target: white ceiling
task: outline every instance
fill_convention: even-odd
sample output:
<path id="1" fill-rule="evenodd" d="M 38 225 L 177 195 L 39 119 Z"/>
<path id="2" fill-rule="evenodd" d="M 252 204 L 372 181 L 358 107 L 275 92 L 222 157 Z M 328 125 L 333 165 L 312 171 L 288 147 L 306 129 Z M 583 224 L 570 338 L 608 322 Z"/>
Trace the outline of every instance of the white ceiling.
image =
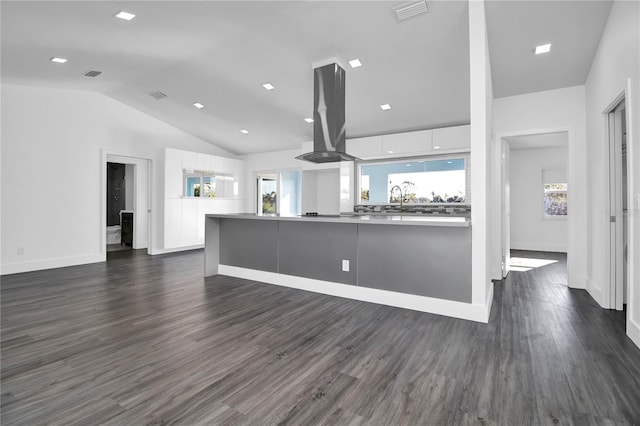
<path id="1" fill-rule="evenodd" d="M 469 67 L 468 6 L 466 1 L 429 1 L 431 12 L 399 23 L 391 8 L 404 2 L 380 1 L 144 1 L 133 2 L 99 1 L 1 1 L 2 82 L 98 91 L 232 152 L 241 154 L 299 147 L 301 142 L 312 140 L 312 126 L 302 120 L 311 115 L 313 100 L 312 64 L 333 57 L 346 65 L 347 138 L 469 123 Z M 491 2 L 486 6 L 495 96 L 499 97 L 584 83 L 612 1 Z M 538 40 L 553 42 L 552 53 L 543 58 L 535 57 L 530 51 Z M 138 15 L 128 23 L 112 16 L 121 9 Z M 70 59 L 62 66 L 48 61 L 54 55 Z M 358 57 L 364 66 L 352 70 L 346 62 Z M 169 97 L 155 101 L 148 93 L 160 90 Z M 103 72 L 96 79 L 82 76 L 91 69 Z M 266 92 L 260 84 L 269 81 L 277 88 Z M 393 105 L 391 111 L 381 111 L 379 105 L 385 103 Z M 199 111 L 191 105 L 197 101 L 207 106 Z M 246 127 L 248 136 L 239 132 Z"/>
<path id="2" fill-rule="evenodd" d="M 566 147 L 568 144 L 568 132 L 555 132 L 549 133 L 517 136 L 504 138 L 509 144 L 509 148 L 512 150 L 535 149 L 550 148 L 557 148 Z"/>
<path id="3" fill-rule="evenodd" d="M 488 1 L 486 7 L 486 14 L 492 71 L 494 96 L 497 98 L 585 84 L 586 80 L 612 5 L 613 1 L 588 0 L 584 1 L 528 1 Z M 548 54 L 534 55 L 535 46 L 551 43 L 551 50 Z"/>

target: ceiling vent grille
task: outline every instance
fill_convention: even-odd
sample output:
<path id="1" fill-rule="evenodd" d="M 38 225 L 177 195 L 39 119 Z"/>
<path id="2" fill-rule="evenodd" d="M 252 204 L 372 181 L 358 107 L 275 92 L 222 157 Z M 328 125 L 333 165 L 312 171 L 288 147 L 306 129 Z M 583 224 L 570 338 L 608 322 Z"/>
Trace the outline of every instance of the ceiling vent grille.
<path id="1" fill-rule="evenodd" d="M 157 100 L 160 100 L 167 97 L 167 95 L 159 91 L 154 91 L 156 92 L 154 92 L 148 94 Z"/>
<path id="2" fill-rule="evenodd" d="M 424 14 L 428 12 L 428 6 L 426 0 L 419 1 L 408 3 L 395 7 L 393 9 L 399 21 L 402 21 L 418 15 Z"/>
<path id="3" fill-rule="evenodd" d="M 94 78 L 101 74 L 103 72 L 92 70 L 85 73 L 84 76 Z"/>

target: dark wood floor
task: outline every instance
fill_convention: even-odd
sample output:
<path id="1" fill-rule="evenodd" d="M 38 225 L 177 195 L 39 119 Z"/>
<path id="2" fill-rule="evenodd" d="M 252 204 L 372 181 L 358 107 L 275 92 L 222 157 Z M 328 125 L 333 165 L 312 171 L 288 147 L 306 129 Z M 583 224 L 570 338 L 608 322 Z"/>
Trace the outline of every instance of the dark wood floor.
<path id="1" fill-rule="evenodd" d="M 199 251 L 153 257 L 136 251 L 110 253 L 108 263 L 13 275 L 2 278 L 1 416 L 2 425 L 73 424 L 139 425 L 144 424 L 292 424 L 451 425 L 464 424 L 535 425 L 640 424 L 640 350 L 624 335 L 624 314 L 600 309 L 585 291 L 566 288 L 566 259 L 561 255 L 519 252 L 520 257 L 545 257 L 559 262 L 524 272 L 512 272 L 506 281 L 495 284 L 495 299 L 489 325 L 338 298 L 221 276 L 203 279 L 203 253 Z"/>

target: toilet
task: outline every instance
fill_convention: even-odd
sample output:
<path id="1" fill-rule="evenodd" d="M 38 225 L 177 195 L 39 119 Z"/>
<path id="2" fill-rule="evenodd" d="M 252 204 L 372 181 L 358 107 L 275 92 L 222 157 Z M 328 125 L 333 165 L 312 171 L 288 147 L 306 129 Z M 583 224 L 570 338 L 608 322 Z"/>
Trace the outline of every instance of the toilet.
<path id="1" fill-rule="evenodd" d="M 121 242 L 121 229 L 120 225 L 114 225 L 112 226 L 107 226 L 107 244 L 120 244 Z"/>

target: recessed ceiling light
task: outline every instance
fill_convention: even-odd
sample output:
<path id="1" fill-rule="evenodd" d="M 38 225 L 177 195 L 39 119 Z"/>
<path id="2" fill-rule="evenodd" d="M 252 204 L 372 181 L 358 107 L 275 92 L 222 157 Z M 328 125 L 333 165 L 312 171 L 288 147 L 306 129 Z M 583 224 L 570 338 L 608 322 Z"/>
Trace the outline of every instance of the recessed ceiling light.
<path id="1" fill-rule="evenodd" d="M 542 45 L 536 46 L 535 51 L 535 53 L 536 55 L 546 53 L 550 52 L 551 44 L 544 44 L 546 45 Z"/>
<path id="2" fill-rule="evenodd" d="M 304 121 L 308 123 L 313 123 L 314 121 L 313 119 L 309 117 L 310 118 L 305 118 Z"/>
<path id="3" fill-rule="evenodd" d="M 261 85 L 267 90 L 272 90 L 276 88 L 270 83 L 268 82 Z"/>
<path id="4" fill-rule="evenodd" d="M 193 104 L 193 106 L 199 109 L 203 109 L 204 107 L 204 105 L 198 102 L 197 102 Z"/>
<path id="5" fill-rule="evenodd" d="M 356 68 L 362 66 L 362 63 L 358 60 L 360 59 L 352 59 L 354 60 L 350 60 L 349 63 L 352 68 Z"/>
<path id="6" fill-rule="evenodd" d="M 67 59 L 65 58 L 57 57 L 54 57 L 50 58 L 50 60 L 51 62 L 58 63 L 62 64 L 67 62 Z"/>
<path id="7" fill-rule="evenodd" d="M 438 145 L 433 146 L 434 149 L 440 149 L 440 146 Z"/>
<path id="8" fill-rule="evenodd" d="M 447 164 L 452 164 L 452 161 L 447 161 Z"/>
<path id="9" fill-rule="evenodd" d="M 393 154 L 395 152 L 393 150 L 389 150 L 388 152 L 389 154 Z"/>
<path id="10" fill-rule="evenodd" d="M 249 131 L 245 129 L 242 129 L 240 132 L 243 134 L 249 134 Z"/>
<path id="11" fill-rule="evenodd" d="M 380 107 L 382 110 L 387 110 L 391 109 L 391 106 L 388 104 L 384 104 L 380 105 Z"/>
<path id="12" fill-rule="evenodd" d="M 120 11 L 114 16 L 117 17 L 117 18 L 129 21 L 133 19 L 136 15 L 135 14 L 124 11 Z"/>

